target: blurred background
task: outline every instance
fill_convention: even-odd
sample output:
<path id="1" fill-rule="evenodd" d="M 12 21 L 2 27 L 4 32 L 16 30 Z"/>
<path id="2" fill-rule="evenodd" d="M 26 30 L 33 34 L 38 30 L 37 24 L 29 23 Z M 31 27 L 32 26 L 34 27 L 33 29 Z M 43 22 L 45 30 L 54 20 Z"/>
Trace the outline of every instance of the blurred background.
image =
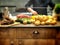
<path id="1" fill-rule="evenodd" d="M 2 10 L 5 6 L 9 6 L 9 8 L 10 12 L 14 12 L 15 10 L 20 8 L 24 8 L 25 4 L 30 0 L 0 0 L 0 12 L 2 12 Z M 60 0 L 52 0 L 53 2 L 57 4 L 58 3 L 60 3 Z M 49 15 L 51 13 L 50 8 L 51 7 L 46 8 L 49 9 L 47 11 Z"/>

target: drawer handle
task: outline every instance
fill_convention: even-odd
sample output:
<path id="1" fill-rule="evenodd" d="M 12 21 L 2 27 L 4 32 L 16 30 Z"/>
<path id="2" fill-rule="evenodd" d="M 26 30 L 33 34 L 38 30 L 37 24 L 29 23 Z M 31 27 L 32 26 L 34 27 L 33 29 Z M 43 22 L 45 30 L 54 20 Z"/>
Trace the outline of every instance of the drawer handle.
<path id="1" fill-rule="evenodd" d="M 23 42 L 19 42 L 19 45 L 23 44 L 21 43 Z"/>
<path id="2" fill-rule="evenodd" d="M 34 31 L 33 34 L 39 34 L 39 32 L 38 31 Z"/>
<path id="3" fill-rule="evenodd" d="M 11 45 L 14 45 L 14 43 L 15 42 L 11 41 Z"/>

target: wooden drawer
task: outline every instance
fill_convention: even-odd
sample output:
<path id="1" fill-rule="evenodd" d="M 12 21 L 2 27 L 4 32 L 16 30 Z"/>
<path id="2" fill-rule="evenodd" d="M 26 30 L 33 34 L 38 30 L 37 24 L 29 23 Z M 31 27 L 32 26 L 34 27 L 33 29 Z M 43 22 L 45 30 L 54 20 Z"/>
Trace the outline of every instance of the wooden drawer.
<path id="1" fill-rule="evenodd" d="M 7 28 L 8 31 L 9 29 L 8 36 L 9 34 L 9 38 L 16 38 L 16 28 Z"/>
<path id="2" fill-rule="evenodd" d="M 18 28 L 16 29 L 17 31 L 17 36 L 15 37 L 20 38 L 25 38 L 23 39 L 29 38 L 33 38 L 31 39 L 36 38 L 40 39 L 38 38 L 45 38 L 43 39 L 48 38 L 46 39 L 51 38 L 49 39 L 57 37 L 56 36 L 56 30 L 53 28 Z"/>
<path id="3" fill-rule="evenodd" d="M 56 38 L 59 38 L 60 40 L 60 32 L 58 33 Z"/>
<path id="4" fill-rule="evenodd" d="M 0 38 L 4 38 L 2 39 L 7 38 L 16 38 L 16 28 L 1 28 L 0 31 Z"/>
<path id="5" fill-rule="evenodd" d="M 60 45 L 60 39 L 57 39 L 56 41 L 56 45 Z"/>
<path id="6" fill-rule="evenodd" d="M 1 28 L 0 31 L 0 38 L 9 38 L 8 34 L 8 30 L 5 28 Z"/>
<path id="7" fill-rule="evenodd" d="M 10 45 L 18 45 L 18 39 L 10 39 Z"/>
<path id="8" fill-rule="evenodd" d="M 60 29 L 58 33 L 57 32 L 56 38 L 60 39 Z"/>
<path id="9" fill-rule="evenodd" d="M 0 39 L 0 45 L 18 45 L 18 39 Z"/>
<path id="10" fill-rule="evenodd" d="M 55 40 L 53 39 L 0 39 L 0 45 L 55 45 Z"/>
<path id="11" fill-rule="evenodd" d="M 47 43 L 48 41 L 47 45 L 55 45 L 55 39 L 47 39 Z"/>
<path id="12" fill-rule="evenodd" d="M 0 45 L 10 45 L 10 40 L 8 39 L 0 39 Z"/>
<path id="13" fill-rule="evenodd" d="M 20 45 L 55 45 L 55 40 L 53 39 L 24 39 L 20 40 Z M 19 43 L 19 40 L 18 41 Z"/>

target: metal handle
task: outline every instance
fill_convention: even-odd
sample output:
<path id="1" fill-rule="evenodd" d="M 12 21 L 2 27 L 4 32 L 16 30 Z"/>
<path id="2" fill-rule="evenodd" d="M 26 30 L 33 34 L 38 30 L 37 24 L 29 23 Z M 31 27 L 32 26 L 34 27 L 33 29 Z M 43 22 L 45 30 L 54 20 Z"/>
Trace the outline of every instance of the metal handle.
<path id="1" fill-rule="evenodd" d="M 19 45 L 23 44 L 20 42 L 19 42 Z"/>
<path id="2" fill-rule="evenodd" d="M 22 42 L 20 40 L 18 44 L 21 45 L 22 45 Z"/>
<path id="3" fill-rule="evenodd" d="M 14 45 L 14 43 L 15 42 L 11 41 L 11 45 Z"/>
<path id="4" fill-rule="evenodd" d="M 34 31 L 33 34 L 39 34 L 39 32 L 38 31 Z"/>

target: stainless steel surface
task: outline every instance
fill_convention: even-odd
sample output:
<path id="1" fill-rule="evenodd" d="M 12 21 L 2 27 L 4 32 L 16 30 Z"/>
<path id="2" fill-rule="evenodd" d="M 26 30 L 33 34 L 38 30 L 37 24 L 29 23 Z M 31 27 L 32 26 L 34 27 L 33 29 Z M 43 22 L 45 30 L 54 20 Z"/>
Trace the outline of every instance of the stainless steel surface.
<path id="1" fill-rule="evenodd" d="M 15 16 L 22 13 L 23 14 L 30 15 L 31 17 L 32 13 L 28 12 L 15 12 L 11 13 L 13 17 L 14 16 Z"/>

